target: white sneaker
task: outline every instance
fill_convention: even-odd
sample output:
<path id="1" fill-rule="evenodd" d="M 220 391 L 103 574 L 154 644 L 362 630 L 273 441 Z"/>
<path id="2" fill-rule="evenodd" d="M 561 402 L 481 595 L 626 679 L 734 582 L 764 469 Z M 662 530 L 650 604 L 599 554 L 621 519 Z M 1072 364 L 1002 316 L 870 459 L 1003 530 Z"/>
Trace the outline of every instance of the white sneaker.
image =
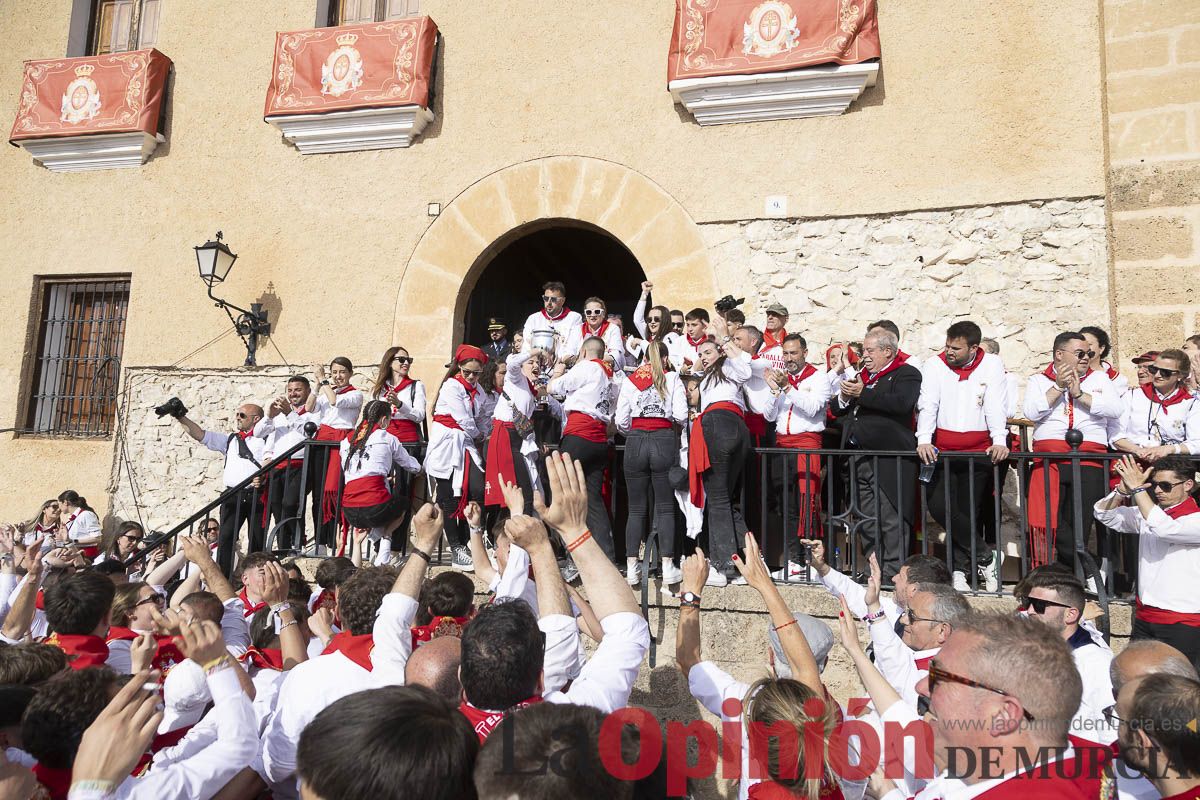
<path id="1" fill-rule="evenodd" d="M 731 581 L 729 581 L 729 585 L 741 586 L 748 585 L 748 581 L 746 579 L 743 575 L 739 574 L 738 576 Z"/>
<path id="2" fill-rule="evenodd" d="M 998 551 L 992 551 L 992 560 L 988 565 L 980 567 L 979 571 L 983 581 L 985 591 L 992 593 L 998 592 L 1000 587 L 1000 572 L 1001 562 L 999 550 Z"/>
<path id="3" fill-rule="evenodd" d="M 968 583 L 964 572 L 960 571 L 953 571 L 953 587 L 956 591 L 963 592 L 970 592 L 971 588 Z"/>
<path id="4" fill-rule="evenodd" d="M 474 572 L 474 565 L 468 548 L 464 546 L 457 546 L 452 548 L 452 565 L 455 569 L 466 572 Z"/>
<path id="5" fill-rule="evenodd" d="M 661 562 L 662 578 L 662 585 L 666 586 L 678 584 L 682 581 L 682 572 L 680 568 L 676 566 L 672 559 L 665 559 Z"/>
<path id="6" fill-rule="evenodd" d="M 1098 596 L 1096 581 L 1094 576 L 1089 576 L 1086 581 L 1085 588 L 1087 593 L 1089 594 Z"/>
<path id="7" fill-rule="evenodd" d="M 728 585 L 728 581 L 724 574 L 718 571 L 710 565 L 709 573 L 705 583 L 706 586 L 719 587 L 724 587 Z"/>
<path id="8" fill-rule="evenodd" d="M 638 586 L 641 582 L 641 572 L 639 559 L 635 558 L 627 558 L 627 565 L 626 581 L 631 586 Z"/>
<path id="9" fill-rule="evenodd" d="M 805 573 L 805 566 L 789 560 L 785 578 L 785 570 L 782 568 L 771 573 L 772 579 L 778 581 L 793 580 L 804 577 Z M 814 568 L 810 566 L 807 569 L 807 580 L 811 583 L 820 583 L 820 573 Z"/>

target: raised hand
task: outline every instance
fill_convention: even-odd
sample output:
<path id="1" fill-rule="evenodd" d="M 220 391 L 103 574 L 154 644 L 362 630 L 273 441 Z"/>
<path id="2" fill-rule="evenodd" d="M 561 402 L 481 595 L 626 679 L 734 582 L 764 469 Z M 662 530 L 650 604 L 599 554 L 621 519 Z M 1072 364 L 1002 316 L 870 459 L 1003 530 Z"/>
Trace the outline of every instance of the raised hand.
<path id="1" fill-rule="evenodd" d="M 154 636 L 148 633 L 138 635 L 132 642 L 130 647 L 131 665 L 131 672 L 136 673 L 149 669 L 157 648 L 157 643 Z"/>
<path id="2" fill-rule="evenodd" d="M 198 565 L 207 561 L 212 561 L 212 552 L 205 536 L 197 534 L 178 537 L 178 543 L 188 561 Z"/>
<path id="3" fill-rule="evenodd" d="M 428 554 L 432 549 L 436 547 L 442 533 L 443 517 L 441 509 L 435 503 L 427 503 L 418 510 L 413 516 L 413 539 L 414 545 Z"/>
<path id="4" fill-rule="evenodd" d="M 744 561 L 735 554 L 732 556 L 734 565 L 750 586 L 761 594 L 774 586 L 754 536 L 748 531 L 745 535 L 745 557 Z"/>
<path id="5" fill-rule="evenodd" d="M 549 482 L 553 499 L 552 506 L 547 507 L 540 493 L 535 494 L 534 507 L 545 523 L 567 537 L 573 538 L 587 529 L 587 495 L 586 482 L 582 466 L 568 455 L 556 451 L 547 458 L 546 463 Z"/>
<path id="6" fill-rule="evenodd" d="M 864 596 L 865 603 L 870 608 L 878 606 L 882 582 L 881 569 L 877 558 L 876 553 L 872 552 L 869 557 L 869 568 L 870 572 Z"/>
<path id="7" fill-rule="evenodd" d="M 682 578 L 679 592 L 691 592 L 697 595 L 701 594 L 708 576 L 710 567 L 708 559 L 700 548 L 696 548 L 695 552 L 684 560 L 682 564 Z"/>
<path id="8" fill-rule="evenodd" d="M 322 606 L 309 617 L 308 624 L 310 631 L 322 641 L 327 643 L 333 636 L 333 626 L 334 612 L 327 606 Z"/>
<path id="9" fill-rule="evenodd" d="M 531 553 L 540 547 L 549 546 L 548 533 L 544 524 L 540 521 L 532 517 L 521 515 L 511 517 L 505 525 L 504 531 L 510 538 L 513 543 Z"/>
<path id="10" fill-rule="evenodd" d="M 1124 455 L 1114 466 L 1114 470 L 1121 479 L 1123 489 L 1127 493 L 1147 484 L 1151 473 L 1151 469 L 1142 469 L 1132 455 Z"/>
<path id="11" fill-rule="evenodd" d="M 263 587 L 262 598 L 271 607 L 287 601 L 290 585 L 290 580 L 282 565 L 275 562 L 268 562 L 263 565 L 262 570 Z"/>
<path id="12" fill-rule="evenodd" d="M 652 290 L 654 284 L 650 281 L 643 281 L 641 284 L 641 288 L 643 295 L 649 294 Z"/>
<path id="13" fill-rule="evenodd" d="M 136 673 L 116 694 L 92 724 L 83 733 L 72 769 L 72 777 L 75 782 L 91 782 L 117 785 L 128 777 L 133 768 L 146 751 L 155 735 L 163 714 L 158 692 L 145 687 L 155 686 L 158 678 L 157 673 L 142 671 Z"/>
<path id="14" fill-rule="evenodd" d="M 189 659 L 201 665 L 215 660 L 227 654 L 227 647 L 220 628 L 217 624 L 209 620 L 201 620 L 191 623 L 184 623 L 181 629 L 181 636 L 176 638 L 180 648 Z"/>
<path id="15" fill-rule="evenodd" d="M 866 657 L 859 636 L 858 627 L 854 616 L 849 609 L 844 596 L 839 596 L 841 608 L 839 615 L 839 626 L 841 642 L 853 659 L 857 660 L 857 657 Z"/>
<path id="16" fill-rule="evenodd" d="M 825 546 L 823 541 L 819 539 L 800 539 L 800 543 L 809 549 L 809 563 L 815 568 L 820 568 L 826 565 L 825 552 Z"/>
<path id="17" fill-rule="evenodd" d="M 477 530 L 481 529 L 483 520 L 482 509 L 479 503 L 475 501 L 470 501 L 467 505 L 464 511 L 464 516 L 471 530 Z"/>
<path id="18" fill-rule="evenodd" d="M 158 630 L 167 635 L 179 635 L 179 634 L 184 623 L 175 609 L 166 609 L 162 612 L 158 611 L 155 606 L 151 606 L 151 615 Z"/>
<path id="19" fill-rule="evenodd" d="M 500 477 L 500 488 L 507 507 L 512 516 L 519 516 L 524 514 L 525 501 L 522 489 L 516 484 L 508 482 L 505 478 Z"/>

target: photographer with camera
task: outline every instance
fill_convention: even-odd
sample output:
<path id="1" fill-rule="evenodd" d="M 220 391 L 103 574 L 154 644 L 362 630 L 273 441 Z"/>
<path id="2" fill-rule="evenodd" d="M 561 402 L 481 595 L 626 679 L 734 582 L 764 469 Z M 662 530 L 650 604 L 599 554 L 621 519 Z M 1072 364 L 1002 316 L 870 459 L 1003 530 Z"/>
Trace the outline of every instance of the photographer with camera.
<path id="1" fill-rule="evenodd" d="M 265 460 L 267 426 L 262 424 L 264 413 L 262 407 L 254 404 L 246 404 L 239 407 L 235 415 L 236 431 L 227 435 L 205 430 L 187 417 L 187 409 L 178 398 L 173 398 L 154 410 L 160 416 L 170 415 L 178 421 L 192 438 L 211 450 L 225 455 L 223 486 L 228 490 L 240 484 L 260 469 Z M 259 495 L 260 489 L 256 483 L 236 492 L 227 492 L 220 507 L 220 534 L 218 542 L 217 562 L 224 574 L 229 575 L 232 570 L 237 537 L 243 523 L 249 524 L 247 553 L 263 550 L 264 538 L 262 507 Z"/>

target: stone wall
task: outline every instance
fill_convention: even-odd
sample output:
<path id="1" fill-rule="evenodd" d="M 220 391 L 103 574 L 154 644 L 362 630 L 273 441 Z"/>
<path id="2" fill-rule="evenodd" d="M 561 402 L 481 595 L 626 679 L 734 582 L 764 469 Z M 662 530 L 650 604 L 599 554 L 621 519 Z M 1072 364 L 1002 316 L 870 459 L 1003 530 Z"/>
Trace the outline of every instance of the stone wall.
<path id="1" fill-rule="evenodd" d="M 809 341 L 810 360 L 817 361 L 830 341 L 861 340 L 866 324 L 881 317 L 894 320 L 902 329 L 902 348 L 924 358 L 943 347 L 945 327 L 958 319 L 972 319 L 999 342 L 1008 369 L 1022 377 L 1043 368 L 1055 333 L 1085 324 L 1109 325 L 1104 200 L 1088 197 L 888 215 L 798 220 L 767 220 L 701 225 L 722 288 L 747 298 L 746 314 L 761 323 L 765 306 L 778 299 L 791 311 L 788 329 L 803 333 Z"/>
<path id="2" fill-rule="evenodd" d="M 1187 336 L 1197 333 L 1200 290 L 1200 5 L 1193 0 L 1105 0 L 1104 9 L 1109 150 L 1109 200 L 1112 213 L 1113 295 L 1123 361 L 1140 352 L 1179 346 Z"/>

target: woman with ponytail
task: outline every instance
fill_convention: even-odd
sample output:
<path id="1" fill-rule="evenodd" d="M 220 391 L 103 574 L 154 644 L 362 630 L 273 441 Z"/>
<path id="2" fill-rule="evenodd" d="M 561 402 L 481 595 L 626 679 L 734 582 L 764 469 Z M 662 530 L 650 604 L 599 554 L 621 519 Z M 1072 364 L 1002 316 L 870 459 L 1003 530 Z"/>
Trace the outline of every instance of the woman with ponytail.
<path id="1" fill-rule="evenodd" d="M 377 376 L 370 392 L 371 398 L 389 403 L 392 408 L 388 431 L 402 443 L 408 445 L 409 452 L 416 458 L 420 457 L 420 445 L 423 439 L 421 427 L 426 417 L 426 391 L 422 381 L 409 377 L 413 359 L 404 347 L 394 346 L 385 351 L 379 366 Z M 409 472 L 398 468 L 393 475 L 393 492 L 402 494 L 409 499 L 409 507 L 396 529 L 399 536 L 403 537 L 411 510 L 412 488 Z M 392 541 L 393 548 L 398 542 Z"/>
<path id="2" fill-rule="evenodd" d="M 306 406 L 307 410 L 315 413 L 320 426 L 315 439 L 319 441 L 340 442 L 350 436 L 358 419 L 364 400 L 363 393 L 350 384 L 354 366 L 348 358 L 340 356 L 332 359 L 328 377 L 324 365 L 315 365 L 314 370 L 318 390 L 309 396 Z M 320 490 L 313 495 L 320 498 L 320 510 L 314 522 L 317 544 L 333 548 L 336 523 L 334 517 L 341 480 L 341 462 L 336 448 L 331 447 L 327 458 L 315 458 L 314 483 Z"/>
<path id="3" fill-rule="evenodd" d="M 102 530 L 98 516 L 88 504 L 86 499 L 73 490 L 66 490 L 59 495 L 58 499 L 60 506 L 60 520 L 70 542 L 79 547 L 82 554 L 89 559 L 95 559 L 100 553 L 100 545 L 102 541 Z"/>
<path id="4" fill-rule="evenodd" d="M 663 585 L 679 583 L 681 574 L 674 562 L 675 546 L 674 496 L 669 477 L 670 469 L 678 461 L 680 427 L 687 421 L 688 409 L 685 389 L 677 373 L 671 370 L 665 346 L 659 341 L 651 341 L 648 347 L 648 361 L 633 372 L 621 385 L 615 419 L 617 428 L 626 436 L 624 470 L 629 506 L 626 533 L 627 582 L 634 587 L 640 583 L 638 551 L 640 544 L 647 534 L 648 510 L 652 507 L 662 561 Z"/>
<path id="5" fill-rule="evenodd" d="M 464 344 L 458 347 L 439 390 L 435 403 L 425 464 L 425 472 L 436 481 L 436 500 L 443 513 L 443 527 L 452 552 L 452 565 L 457 569 L 470 572 L 474 569 L 468 545 L 469 540 L 468 525 L 463 513 L 469 500 L 483 500 L 483 461 L 478 448 L 483 438 L 480 425 L 481 409 L 479 378 L 488 359 L 480 348 Z"/>
<path id="6" fill-rule="evenodd" d="M 422 468 L 390 429 L 394 407 L 389 401 L 373 400 L 364 407 L 362 419 L 348 438 L 339 444 L 340 461 L 345 480 L 343 495 L 343 514 L 348 525 L 360 529 L 370 529 L 369 539 L 379 544 L 375 565 L 387 564 L 392 552 L 392 534 L 406 518 L 410 500 L 406 491 L 399 491 L 396 483 L 389 489 L 387 478 L 395 471 L 416 475 Z"/>

